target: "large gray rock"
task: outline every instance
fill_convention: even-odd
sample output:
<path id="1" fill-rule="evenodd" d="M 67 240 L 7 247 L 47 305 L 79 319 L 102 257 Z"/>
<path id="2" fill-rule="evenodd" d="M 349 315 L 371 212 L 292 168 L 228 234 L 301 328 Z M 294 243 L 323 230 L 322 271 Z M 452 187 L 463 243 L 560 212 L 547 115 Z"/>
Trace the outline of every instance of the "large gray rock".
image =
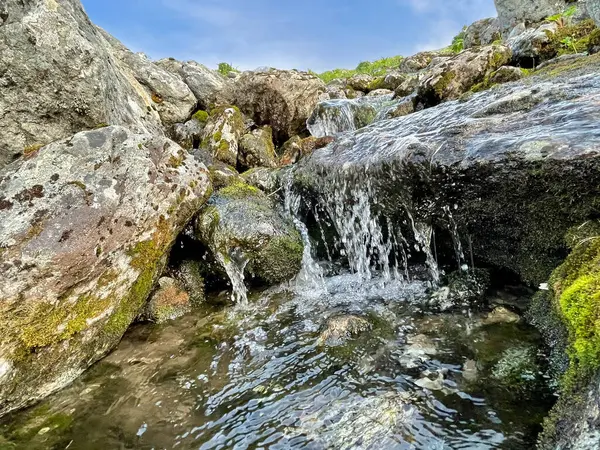
<path id="1" fill-rule="evenodd" d="M 157 110 L 164 125 L 167 126 L 187 120 L 195 110 L 197 103 L 196 98 L 190 89 L 179 76 L 165 70 L 151 61 L 144 55 L 139 53 L 135 54 L 130 51 L 119 41 L 103 30 L 99 29 L 101 33 L 110 44 L 116 57 L 130 69 L 135 79 L 139 82 L 153 102 L 153 109 Z"/>
<path id="2" fill-rule="evenodd" d="M 0 146 L 0 168 L 24 152 L 83 130 L 106 124 L 123 125 L 140 132 L 162 133 L 161 121 L 157 112 L 152 107 L 156 105 L 125 66 L 113 56 L 111 47 L 96 27 L 91 24 L 78 0 L 5 0 L 0 3 L 0 15 L 3 19 L 0 28 L 0 127 L 3 131 Z"/>
<path id="3" fill-rule="evenodd" d="M 229 97 L 231 85 L 231 81 L 222 76 L 217 72 L 210 69 L 194 61 L 181 62 L 171 58 L 158 60 L 156 64 L 166 70 L 179 75 L 188 86 L 195 96 L 201 109 L 208 109 L 226 103 Z"/>
<path id="4" fill-rule="evenodd" d="M 543 54 L 547 49 L 550 44 L 552 35 L 557 31 L 558 27 L 556 23 L 543 23 L 540 26 L 526 29 L 523 27 L 516 27 L 508 38 L 505 44 L 510 47 L 513 54 L 513 63 L 521 66 L 528 67 L 535 67 L 543 58 Z"/>
<path id="5" fill-rule="evenodd" d="M 484 46 L 489 45 L 503 38 L 502 37 L 499 20 L 496 18 L 487 18 L 475 22 L 466 28 L 464 39 L 464 47 L 465 49 L 477 46 Z"/>
<path id="6" fill-rule="evenodd" d="M 236 183 L 219 191 L 211 197 L 209 204 L 197 218 L 195 228 L 198 239 L 215 254 L 215 259 L 222 262 L 229 274 L 228 264 L 234 264 L 269 284 L 276 284 L 290 279 L 297 274 L 301 266 L 303 247 L 300 235 L 291 222 L 281 216 L 272 200 L 258 189 L 243 183 Z"/>
<path id="7" fill-rule="evenodd" d="M 133 134 L 125 128 L 113 126 L 77 134 L 67 139 L 55 142 L 0 170 L 0 351 L 0 416 L 14 409 L 25 406 L 63 387 L 111 350 L 140 311 L 162 269 L 171 246 L 179 232 L 204 203 L 210 189 L 206 168 L 175 143 L 163 137 Z"/>
<path id="8" fill-rule="evenodd" d="M 306 121 L 310 116 L 314 108 L 323 96 L 325 92 L 325 84 L 316 76 L 304 72 L 269 69 L 263 71 L 245 72 L 236 80 L 233 95 L 233 104 L 236 105 L 259 125 L 270 125 L 273 130 L 273 136 L 276 143 L 280 145 L 294 135 L 301 134 L 306 131 Z"/>
<path id="9" fill-rule="evenodd" d="M 456 99 L 469 90 L 475 85 L 483 81 L 486 76 L 511 61 L 512 53 L 510 49 L 503 45 L 493 45 L 479 48 L 468 49 L 449 59 L 429 70 L 419 82 L 418 93 L 419 101 L 426 106 L 432 106 L 444 101 Z"/>
<path id="10" fill-rule="evenodd" d="M 504 33 L 508 33 L 513 27 L 520 23 L 537 23 L 552 15 L 562 11 L 565 7 L 567 3 L 563 0 L 494 0 L 498 14 L 498 18 L 500 22 L 500 26 Z"/>

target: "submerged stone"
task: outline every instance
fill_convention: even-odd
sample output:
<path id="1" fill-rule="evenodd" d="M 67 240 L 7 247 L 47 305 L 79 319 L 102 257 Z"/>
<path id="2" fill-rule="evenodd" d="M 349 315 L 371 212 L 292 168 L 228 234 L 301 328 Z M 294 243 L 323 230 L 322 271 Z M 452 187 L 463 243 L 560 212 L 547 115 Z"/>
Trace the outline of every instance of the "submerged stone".
<path id="1" fill-rule="evenodd" d="M 372 327 L 369 321 L 361 317 L 353 315 L 344 315 L 331 318 L 328 320 L 324 330 L 320 335 L 318 340 L 321 345 L 325 345 L 332 346 L 341 345 L 346 341 L 351 338 L 371 329 Z"/>
<path id="2" fill-rule="evenodd" d="M 151 297 L 142 314 L 142 318 L 160 324 L 178 318 L 191 311 L 190 295 L 179 286 L 176 280 L 167 277 L 163 277 L 158 280 L 159 287 Z"/>

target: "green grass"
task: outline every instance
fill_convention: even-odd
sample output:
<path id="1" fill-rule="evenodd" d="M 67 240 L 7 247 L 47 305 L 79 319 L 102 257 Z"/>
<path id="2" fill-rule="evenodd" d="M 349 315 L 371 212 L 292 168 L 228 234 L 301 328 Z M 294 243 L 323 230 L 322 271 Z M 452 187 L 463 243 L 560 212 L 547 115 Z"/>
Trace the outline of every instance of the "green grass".
<path id="1" fill-rule="evenodd" d="M 224 62 L 218 64 L 218 71 L 221 75 L 226 76 L 231 72 L 235 72 L 239 73 L 240 71 L 236 68 L 231 65 L 231 64 Z"/>
<path id="2" fill-rule="evenodd" d="M 328 83 L 335 79 L 346 79 L 358 74 L 364 74 L 374 76 L 380 76 L 385 75 L 388 70 L 398 68 L 403 58 L 402 56 L 392 56 L 394 57 L 382 58 L 378 60 L 361 62 L 355 69 L 336 69 L 324 72 L 320 74 L 314 73 L 326 83 Z"/>

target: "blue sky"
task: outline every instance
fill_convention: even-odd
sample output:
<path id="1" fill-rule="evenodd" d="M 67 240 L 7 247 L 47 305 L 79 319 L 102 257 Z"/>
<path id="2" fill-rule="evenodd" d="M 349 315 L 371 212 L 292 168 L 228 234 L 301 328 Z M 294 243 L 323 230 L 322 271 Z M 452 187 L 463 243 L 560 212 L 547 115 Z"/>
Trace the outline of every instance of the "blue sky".
<path id="1" fill-rule="evenodd" d="M 224 60 L 243 70 L 266 66 L 289 69 L 311 69 L 319 72 L 334 68 L 353 68 L 361 61 L 400 54 L 407 56 L 421 50 L 440 48 L 449 44 L 453 36 L 465 25 L 482 18 L 496 15 L 493 0 L 274 0 L 81 0 L 92 21 L 107 30 L 134 51 L 142 51 L 156 59 L 169 56 L 184 60 L 193 59 L 212 68 Z"/>

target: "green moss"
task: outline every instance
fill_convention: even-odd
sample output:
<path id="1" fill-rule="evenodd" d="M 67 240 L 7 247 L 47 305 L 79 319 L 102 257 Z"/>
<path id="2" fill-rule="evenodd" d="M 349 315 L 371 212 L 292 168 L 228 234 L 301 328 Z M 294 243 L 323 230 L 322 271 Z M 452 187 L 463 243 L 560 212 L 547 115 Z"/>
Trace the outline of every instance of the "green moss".
<path id="1" fill-rule="evenodd" d="M 444 73 L 442 77 L 437 81 L 433 87 L 437 96 L 440 98 L 444 98 L 444 93 L 447 88 L 452 81 L 456 78 L 456 74 L 452 71 L 447 71 L 449 72 Z"/>
<path id="2" fill-rule="evenodd" d="M 549 30 L 545 31 L 549 39 L 549 44 L 544 47 L 541 52 L 543 59 L 550 59 L 556 56 L 571 54 L 582 53 L 586 51 L 590 45 L 590 38 L 593 33 L 596 36 L 595 30 L 597 30 L 596 26 L 593 20 L 590 19 L 571 25 L 560 27 L 553 33 Z"/>
<path id="3" fill-rule="evenodd" d="M 385 77 L 379 77 L 374 79 L 374 80 L 370 82 L 367 88 L 368 91 L 372 91 L 376 90 L 381 89 L 384 87 L 385 79 Z"/>
<path id="4" fill-rule="evenodd" d="M 200 110 L 195 113 L 194 113 L 192 117 L 201 123 L 205 123 L 208 121 L 209 117 L 209 113 L 203 110 Z"/>
<path id="5" fill-rule="evenodd" d="M 44 145 L 42 144 L 36 143 L 38 144 L 33 144 L 28 146 L 23 149 L 23 154 L 24 156 L 28 156 L 32 155 L 41 149 Z"/>
<path id="6" fill-rule="evenodd" d="M 218 191 L 218 195 L 225 197 L 232 198 L 245 198 L 249 196 L 262 196 L 263 194 L 259 189 L 255 187 L 245 183 L 241 181 L 236 181 L 230 185 Z"/>
<path id="7" fill-rule="evenodd" d="M 261 278 L 273 285 L 279 283 L 287 281 L 294 277 L 299 271 L 301 267 L 302 257 L 304 249 L 301 238 L 298 232 L 295 232 L 288 236 L 282 236 L 273 238 L 266 247 L 257 254 L 253 264 L 253 271 Z"/>
<path id="8" fill-rule="evenodd" d="M 222 132 L 220 131 L 218 131 L 214 133 L 213 137 L 213 141 L 216 142 L 220 142 L 222 139 Z"/>
<path id="9" fill-rule="evenodd" d="M 365 74 L 373 76 L 380 76 L 385 75 L 388 70 L 394 69 L 398 68 L 403 58 L 402 56 L 396 56 L 392 57 L 384 58 L 370 62 L 362 62 L 354 69 L 336 69 L 324 72 L 320 74 L 312 73 L 322 79 L 326 84 L 336 79 L 347 79 L 358 74 Z"/>
<path id="10" fill-rule="evenodd" d="M 185 152 L 181 150 L 179 151 L 178 151 L 177 155 L 172 155 L 170 156 L 168 165 L 173 168 L 177 168 L 181 166 L 185 160 Z"/>

